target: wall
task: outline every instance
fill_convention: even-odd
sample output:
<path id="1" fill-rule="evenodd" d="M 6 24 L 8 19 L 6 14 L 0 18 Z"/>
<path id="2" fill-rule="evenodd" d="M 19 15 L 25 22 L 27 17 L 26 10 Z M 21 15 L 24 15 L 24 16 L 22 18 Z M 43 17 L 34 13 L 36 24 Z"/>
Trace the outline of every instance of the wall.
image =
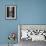
<path id="1" fill-rule="evenodd" d="M 12 32 L 16 32 L 17 33 L 18 32 L 17 27 L 18 24 L 46 24 L 46 0 L 0 0 L 0 44 L 7 44 L 8 43 L 8 39 L 7 38 L 9 33 Z M 15 20 L 5 20 L 5 5 L 7 5 L 8 4 L 12 4 L 10 5 L 15 4 L 17 8 L 17 19 Z M 17 44 L 17 40 L 16 38 L 16 42 Z"/>

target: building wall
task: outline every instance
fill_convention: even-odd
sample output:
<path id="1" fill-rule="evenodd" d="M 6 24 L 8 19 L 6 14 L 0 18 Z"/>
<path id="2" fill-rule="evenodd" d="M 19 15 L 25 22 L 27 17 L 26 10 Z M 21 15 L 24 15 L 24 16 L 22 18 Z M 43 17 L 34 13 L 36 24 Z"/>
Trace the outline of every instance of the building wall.
<path id="1" fill-rule="evenodd" d="M 17 24 L 46 24 L 46 0 L 0 0 L 0 44 L 7 44 L 8 43 L 8 39 L 7 38 L 9 33 L 12 32 L 16 32 L 17 35 L 18 30 L 17 26 L 19 25 Z M 16 5 L 17 9 L 17 13 L 16 16 L 17 14 L 17 19 L 15 20 L 5 20 L 5 5 L 9 5 L 10 3 L 11 5 L 14 4 Z M 18 39 L 17 37 L 16 42 L 17 43 L 18 43 L 17 39 Z"/>

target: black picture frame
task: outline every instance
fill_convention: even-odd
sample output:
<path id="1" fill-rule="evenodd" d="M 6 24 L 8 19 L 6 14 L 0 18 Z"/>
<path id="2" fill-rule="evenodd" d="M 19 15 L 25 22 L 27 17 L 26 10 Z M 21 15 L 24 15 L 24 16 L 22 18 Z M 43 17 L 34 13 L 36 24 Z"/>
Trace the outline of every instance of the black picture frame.
<path id="1" fill-rule="evenodd" d="M 16 5 L 6 5 L 5 8 L 5 19 L 8 20 L 15 20 L 16 18 Z"/>

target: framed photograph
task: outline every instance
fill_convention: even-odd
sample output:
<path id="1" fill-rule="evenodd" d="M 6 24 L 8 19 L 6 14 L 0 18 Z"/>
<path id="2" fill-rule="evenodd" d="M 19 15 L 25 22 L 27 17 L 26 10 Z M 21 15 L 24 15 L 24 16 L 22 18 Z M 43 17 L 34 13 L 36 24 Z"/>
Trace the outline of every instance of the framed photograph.
<path id="1" fill-rule="evenodd" d="M 18 42 L 25 43 L 24 42 L 24 40 L 28 41 L 26 40 L 31 41 L 29 40 L 34 41 L 46 41 L 46 24 L 19 24 L 18 27 Z M 24 46 L 24 44 L 22 45 Z M 20 46 L 21 46 L 21 45 L 20 44 Z M 22 41 L 23 41 L 23 42 L 22 42 Z"/>
<path id="2" fill-rule="evenodd" d="M 16 6 L 14 5 L 6 5 L 6 9 L 5 7 L 6 11 L 5 14 L 6 12 L 6 14 L 5 18 L 9 20 L 9 19 L 12 20 L 12 19 L 16 19 Z"/>

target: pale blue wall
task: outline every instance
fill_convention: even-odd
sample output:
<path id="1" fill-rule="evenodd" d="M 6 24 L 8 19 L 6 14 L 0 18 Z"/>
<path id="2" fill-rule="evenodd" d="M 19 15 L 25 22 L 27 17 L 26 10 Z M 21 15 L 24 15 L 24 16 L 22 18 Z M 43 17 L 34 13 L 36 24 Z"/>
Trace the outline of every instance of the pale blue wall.
<path id="1" fill-rule="evenodd" d="M 46 0 L 0 0 L 0 43 L 8 43 L 8 41 L 7 37 L 9 33 L 9 32 L 13 32 L 13 31 L 17 32 L 18 30 L 17 29 L 17 25 L 20 24 L 46 24 Z M 14 3 L 16 5 L 17 9 L 17 19 L 15 20 L 5 20 L 5 5 L 9 4 L 13 4 Z M 16 41 L 17 43 L 17 40 Z"/>

